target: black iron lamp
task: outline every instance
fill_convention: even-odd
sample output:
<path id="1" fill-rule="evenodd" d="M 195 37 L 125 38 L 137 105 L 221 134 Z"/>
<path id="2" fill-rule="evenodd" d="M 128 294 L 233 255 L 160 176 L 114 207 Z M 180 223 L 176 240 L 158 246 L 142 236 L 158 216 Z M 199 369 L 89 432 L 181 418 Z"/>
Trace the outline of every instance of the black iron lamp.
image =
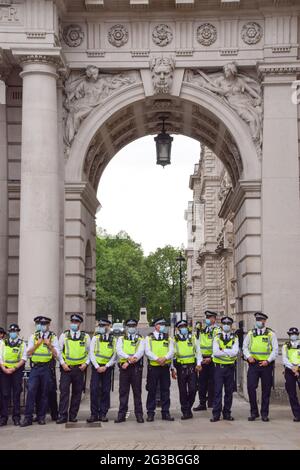
<path id="1" fill-rule="evenodd" d="M 161 133 L 157 135 L 154 139 L 156 143 L 157 164 L 163 166 L 163 167 L 171 163 L 171 148 L 173 139 L 165 130 L 165 117 L 161 117 L 162 123 L 162 129 Z"/>

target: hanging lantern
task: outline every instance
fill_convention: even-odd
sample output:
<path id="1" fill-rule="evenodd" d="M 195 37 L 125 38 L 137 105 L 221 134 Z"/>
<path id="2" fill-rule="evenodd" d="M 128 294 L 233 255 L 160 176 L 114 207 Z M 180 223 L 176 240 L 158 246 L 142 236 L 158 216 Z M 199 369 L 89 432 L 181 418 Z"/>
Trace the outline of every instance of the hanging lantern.
<path id="1" fill-rule="evenodd" d="M 165 119 L 163 116 L 162 121 L 162 129 L 161 133 L 157 135 L 154 139 L 156 143 L 157 164 L 163 166 L 163 167 L 171 163 L 171 148 L 173 139 L 165 130 Z"/>

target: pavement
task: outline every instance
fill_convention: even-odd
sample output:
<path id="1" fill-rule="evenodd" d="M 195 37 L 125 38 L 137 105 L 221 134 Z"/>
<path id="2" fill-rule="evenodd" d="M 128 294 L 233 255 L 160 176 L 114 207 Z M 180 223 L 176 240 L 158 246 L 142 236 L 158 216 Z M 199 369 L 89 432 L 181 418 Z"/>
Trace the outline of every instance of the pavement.
<path id="1" fill-rule="evenodd" d="M 180 421 L 181 415 L 178 398 L 177 384 L 172 381 L 171 396 L 171 413 L 175 418 L 174 422 L 162 422 L 159 409 L 153 423 L 138 424 L 134 419 L 132 397 L 129 406 L 129 413 L 126 423 L 115 424 L 113 421 L 117 414 L 118 406 L 118 380 L 115 380 L 115 390 L 112 394 L 111 408 L 108 414 L 110 422 L 93 425 L 88 425 L 85 420 L 89 415 L 89 400 L 87 395 L 82 401 L 79 416 L 79 422 L 75 424 L 61 425 L 48 421 L 46 426 L 40 426 L 36 424 L 27 428 L 21 428 L 13 426 L 10 421 L 8 426 L 0 428 L 0 449 L 12 450 L 16 449 L 33 450 L 39 449 L 54 450 L 64 449 L 69 450 L 112 450 L 116 449 L 129 450 L 215 450 L 222 449 L 251 450 L 300 449 L 300 423 L 294 423 L 288 406 L 275 404 L 271 406 L 270 423 L 265 423 L 260 420 L 253 422 L 247 422 L 249 411 L 248 403 L 235 393 L 232 414 L 236 418 L 234 422 L 221 421 L 216 423 L 210 423 L 211 411 L 194 412 L 194 419 L 187 421 Z M 143 404 L 146 400 L 145 386 L 143 387 Z"/>

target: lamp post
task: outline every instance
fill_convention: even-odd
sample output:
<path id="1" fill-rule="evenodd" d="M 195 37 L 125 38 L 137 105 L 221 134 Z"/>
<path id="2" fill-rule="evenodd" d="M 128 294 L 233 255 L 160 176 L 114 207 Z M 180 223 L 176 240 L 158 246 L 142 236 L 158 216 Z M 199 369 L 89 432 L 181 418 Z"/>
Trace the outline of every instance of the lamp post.
<path id="1" fill-rule="evenodd" d="M 185 260 L 181 252 L 180 254 L 176 259 L 177 262 L 179 262 L 179 266 L 180 284 L 180 321 L 182 321 L 183 317 L 183 301 L 182 282 L 182 264 Z"/>
<path id="2" fill-rule="evenodd" d="M 161 117 L 162 123 L 162 129 L 161 133 L 157 135 L 154 139 L 156 143 L 157 164 L 163 166 L 163 167 L 171 163 L 171 148 L 173 139 L 165 130 L 165 123 L 166 117 Z"/>

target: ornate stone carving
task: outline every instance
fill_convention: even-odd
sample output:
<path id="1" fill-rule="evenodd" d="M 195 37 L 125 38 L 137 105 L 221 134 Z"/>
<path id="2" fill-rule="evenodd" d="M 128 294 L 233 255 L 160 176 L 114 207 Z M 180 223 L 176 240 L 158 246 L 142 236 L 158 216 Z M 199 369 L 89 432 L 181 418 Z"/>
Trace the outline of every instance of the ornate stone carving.
<path id="1" fill-rule="evenodd" d="M 205 46 L 209 46 L 213 44 L 216 41 L 217 37 L 217 30 L 215 26 L 210 23 L 204 23 L 197 28 L 197 41 L 201 44 Z"/>
<path id="2" fill-rule="evenodd" d="M 116 47 L 120 47 L 124 45 L 128 42 L 129 35 L 128 30 L 124 25 L 120 24 L 116 24 L 109 29 L 108 34 L 108 40 L 110 44 Z"/>
<path id="3" fill-rule="evenodd" d="M 243 40 L 246 44 L 251 45 L 255 44 L 259 42 L 263 35 L 263 30 L 261 25 L 255 22 L 249 22 L 244 25 L 243 26 L 241 32 L 241 36 Z"/>
<path id="4" fill-rule="evenodd" d="M 65 43 L 70 47 L 77 47 L 81 45 L 83 41 L 84 37 L 84 34 L 80 25 L 76 24 L 72 24 L 64 27 L 62 32 L 62 36 Z"/>
<path id="5" fill-rule="evenodd" d="M 261 149 L 262 139 L 262 92 L 260 83 L 253 78 L 238 72 L 236 64 L 232 62 L 225 65 L 222 72 L 212 73 L 207 74 L 200 70 L 187 70 L 185 80 L 188 81 L 219 95 L 249 126 L 251 135 L 258 149 Z"/>
<path id="6" fill-rule="evenodd" d="M 85 73 L 79 75 L 74 72 L 65 83 L 65 88 L 66 98 L 64 104 L 65 109 L 67 113 L 65 123 L 65 142 L 67 146 L 70 146 L 79 128 L 81 123 L 90 113 L 93 109 L 99 105 L 116 90 L 122 87 L 130 85 L 137 81 L 138 75 L 136 71 L 130 71 L 122 73 L 101 73 L 97 66 L 89 65 L 86 69 Z"/>
<path id="7" fill-rule="evenodd" d="M 170 26 L 165 24 L 159 24 L 154 27 L 152 34 L 152 38 L 154 43 L 159 46 L 162 47 L 166 46 L 171 43 L 171 42 L 173 38 L 173 34 L 172 30 Z"/>
<path id="8" fill-rule="evenodd" d="M 154 90 L 156 94 L 164 94 L 169 93 L 172 85 L 173 79 L 173 74 L 175 67 L 175 60 L 171 57 L 156 57 L 151 60 L 150 65 L 150 69 L 152 73 L 152 79 Z"/>

